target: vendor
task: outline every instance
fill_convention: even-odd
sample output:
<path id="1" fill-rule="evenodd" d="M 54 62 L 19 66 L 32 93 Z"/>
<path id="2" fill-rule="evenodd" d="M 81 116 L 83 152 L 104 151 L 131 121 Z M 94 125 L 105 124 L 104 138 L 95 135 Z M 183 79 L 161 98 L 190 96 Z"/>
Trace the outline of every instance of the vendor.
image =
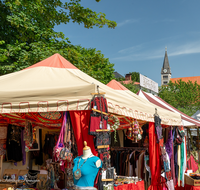
<path id="1" fill-rule="evenodd" d="M 74 185 L 76 185 L 77 189 L 97 189 L 95 188 L 91 188 L 94 187 L 94 181 L 99 170 L 102 166 L 102 162 L 99 158 L 99 157 L 94 156 L 91 151 L 91 148 L 87 146 L 87 142 L 85 140 L 84 143 L 85 147 L 83 149 L 83 155 L 75 158 L 74 161 L 73 175 L 74 179 Z"/>

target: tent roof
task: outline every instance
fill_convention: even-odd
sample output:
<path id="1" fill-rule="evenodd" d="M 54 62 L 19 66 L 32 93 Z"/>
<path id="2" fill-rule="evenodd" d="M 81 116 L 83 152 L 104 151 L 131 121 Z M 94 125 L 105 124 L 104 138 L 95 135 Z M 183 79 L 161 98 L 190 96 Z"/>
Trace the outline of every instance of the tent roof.
<path id="1" fill-rule="evenodd" d="M 127 88 L 120 83 L 115 80 L 111 80 L 107 85 L 108 86 L 115 90 L 129 90 Z"/>
<path id="2" fill-rule="evenodd" d="M 105 96 L 107 99 L 109 112 L 150 122 L 154 122 L 155 106 L 136 95 L 129 94 L 116 91 L 93 78 L 78 69 L 60 55 L 55 53 L 54 55 L 26 69 L 13 73 L 5 75 L 0 77 L 0 113 L 5 114 L 39 112 L 50 112 L 76 110 L 88 110 L 90 101 L 93 97 L 93 93 L 97 93 L 97 85 L 100 92 L 105 92 Z M 163 109 L 160 115 L 164 124 L 169 125 L 181 125 L 181 119 L 180 115 L 167 111 Z"/>
<path id="3" fill-rule="evenodd" d="M 52 56 L 48 58 L 33 65 L 25 69 L 29 69 L 37 67 L 45 67 L 60 68 L 75 69 L 79 69 L 76 67 L 60 55 L 57 53 Z"/>
<path id="4" fill-rule="evenodd" d="M 166 124 L 165 119 L 165 118 L 167 115 L 172 118 L 174 117 L 173 113 L 171 111 L 167 111 L 166 113 L 166 110 L 157 106 L 154 106 L 156 105 L 149 102 L 150 101 L 145 100 L 129 90 L 129 89 L 126 88 L 120 83 L 115 80 L 111 80 L 107 85 L 108 86 L 115 90 L 118 94 L 123 94 L 124 97 L 132 99 L 131 100 L 130 102 L 134 101 L 133 102 L 137 101 L 142 105 L 140 106 L 145 106 L 146 111 L 150 105 L 150 107 L 153 107 L 153 115 L 155 112 L 155 108 L 157 108 L 159 114 L 162 119 L 162 124 Z M 182 125 L 181 121 L 178 125 Z M 154 122 L 154 118 L 152 121 Z M 179 113 L 178 116 L 180 117 Z"/>
<path id="5" fill-rule="evenodd" d="M 173 112 L 181 114 L 181 115 L 183 126 L 200 126 L 200 121 L 197 120 L 185 114 L 172 106 L 159 97 L 154 95 L 150 93 L 147 93 L 141 90 L 137 93 L 140 97 L 142 97 L 156 105 L 158 105 L 158 106 L 170 111 L 174 111 Z"/>

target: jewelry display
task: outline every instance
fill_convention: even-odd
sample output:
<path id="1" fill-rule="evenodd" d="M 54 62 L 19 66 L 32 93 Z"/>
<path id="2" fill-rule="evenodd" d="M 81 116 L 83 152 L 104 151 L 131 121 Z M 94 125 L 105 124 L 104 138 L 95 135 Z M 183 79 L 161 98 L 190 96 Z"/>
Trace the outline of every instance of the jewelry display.
<path id="1" fill-rule="evenodd" d="M 79 169 L 79 165 L 80 161 L 82 158 L 80 157 L 78 162 L 77 169 L 74 173 L 74 178 L 77 180 L 81 178 L 82 174 L 81 175 L 81 170 L 80 170 L 84 164 L 87 160 L 89 158 L 94 154 L 91 154 L 88 158 L 84 160 L 84 161 L 80 167 Z"/>
<path id="2" fill-rule="evenodd" d="M 39 171 L 29 170 L 27 174 L 27 178 L 25 180 L 26 184 L 30 187 L 35 187 L 36 184 L 38 180 L 37 179 L 37 178 Z"/>

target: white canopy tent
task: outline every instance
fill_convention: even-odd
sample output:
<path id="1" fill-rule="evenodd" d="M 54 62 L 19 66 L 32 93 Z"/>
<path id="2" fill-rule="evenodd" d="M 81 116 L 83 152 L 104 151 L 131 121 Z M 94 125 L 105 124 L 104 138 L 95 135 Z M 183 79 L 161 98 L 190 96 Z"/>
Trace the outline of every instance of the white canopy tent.
<path id="1" fill-rule="evenodd" d="M 84 110 L 89 108 L 89 103 L 93 96 L 92 93 L 97 93 L 97 86 L 99 86 L 99 91 L 104 92 L 108 102 L 108 108 L 110 113 L 114 113 L 134 118 L 151 122 L 154 122 L 155 105 L 154 105 L 140 97 L 139 96 L 114 90 L 86 74 L 78 69 L 64 58 L 58 54 L 54 54 L 54 55 L 26 69 L 13 73 L 5 75 L 0 77 L 0 113 L 4 114 L 36 112 L 49 112 L 73 110 Z M 174 113 L 161 108 L 159 108 L 158 112 L 162 120 L 162 123 L 168 125 L 181 125 L 181 119 L 180 114 Z"/>

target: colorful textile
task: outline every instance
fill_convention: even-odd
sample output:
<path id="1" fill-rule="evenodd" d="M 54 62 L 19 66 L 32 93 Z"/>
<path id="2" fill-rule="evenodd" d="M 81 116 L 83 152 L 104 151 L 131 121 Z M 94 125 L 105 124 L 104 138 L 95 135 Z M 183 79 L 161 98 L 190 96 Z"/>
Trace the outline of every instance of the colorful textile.
<path id="1" fill-rule="evenodd" d="M 84 159 L 80 156 L 81 157 L 76 157 L 74 160 L 74 164 L 73 173 L 78 169 L 82 170 L 81 171 L 81 176 L 78 180 L 74 178 L 74 185 L 80 186 L 82 187 L 86 187 L 88 186 L 93 187 L 94 185 L 94 181 L 100 168 L 102 167 L 102 161 L 100 167 L 97 168 L 96 163 L 99 159 L 98 157 L 94 156 L 87 158 L 86 163 Z"/>
<path id="2" fill-rule="evenodd" d="M 187 163 L 186 158 L 186 137 L 184 137 L 184 155 L 183 168 L 182 181 L 182 187 L 184 187 L 184 181 L 185 183 L 184 179 L 184 175 L 186 168 L 186 161 Z"/>
<path id="3" fill-rule="evenodd" d="M 178 186 L 180 186 L 180 174 L 181 160 L 181 152 L 180 145 L 177 145 L 178 149 L 177 153 L 178 151 L 178 154 L 177 163 L 179 167 L 178 172 Z"/>
<path id="4" fill-rule="evenodd" d="M 144 183 L 144 181 L 140 181 L 140 182 L 135 183 L 137 184 L 133 183 L 129 184 L 120 185 L 116 187 L 114 187 L 114 190 L 145 190 Z"/>
<path id="5" fill-rule="evenodd" d="M 193 156 L 192 154 L 187 162 L 190 170 L 191 169 L 194 171 L 192 172 L 196 172 L 198 169 L 198 164 L 195 160 Z"/>
<path id="6" fill-rule="evenodd" d="M 0 155 L 5 155 L 6 153 L 6 148 L 7 134 L 8 124 L 0 124 Z"/>
<path id="7" fill-rule="evenodd" d="M 160 155 L 160 148 L 158 143 L 156 143 L 157 139 L 155 132 L 155 127 L 154 123 L 150 122 L 149 125 L 149 152 L 150 164 L 149 164 L 151 172 L 151 186 L 147 189 L 150 190 L 160 190 L 162 188 L 160 183 L 161 173 Z"/>
<path id="8" fill-rule="evenodd" d="M 169 132 L 167 142 L 165 143 L 166 151 L 168 153 L 170 160 L 172 155 L 173 139 L 172 135 L 172 131 L 170 128 Z"/>
<path id="9" fill-rule="evenodd" d="M 90 118 L 90 110 L 85 110 L 87 111 L 70 111 L 70 116 L 73 129 L 75 133 L 74 133 L 77 145 L 78 150 L 78 154 L 79 156 L 83 154 L 84 141 L 86 141 L 88 146 L 91 148 L 92 153 L 96 156 L 98 155 L 98 154 L 95 149 L 94 144 L 94 140 L 93 142 L 94 137 L 93 136 L 88 134 L 88 129 Z"/>

